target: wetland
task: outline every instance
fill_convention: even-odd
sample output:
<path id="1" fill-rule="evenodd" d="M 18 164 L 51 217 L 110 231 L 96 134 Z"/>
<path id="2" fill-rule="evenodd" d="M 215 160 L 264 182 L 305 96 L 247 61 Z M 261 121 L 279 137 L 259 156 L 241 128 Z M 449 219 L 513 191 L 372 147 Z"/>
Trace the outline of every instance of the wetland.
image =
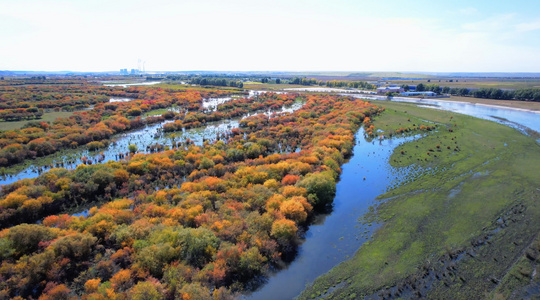
<path id="1" fill-rule="evenodd" d="M 512 291 L 526 293 L 535 287 L 534 272 L 522 271 L 537 268 L 529 257 L 540 256 L 534 242 L 540 229 L 534 220 L 539 216 L 537 176 L 534 171 L 539 164 L 537 133 L 538 113 L 442 101 L 395 98 L 391 101 L 372 100 L 379 110 L 344 98 L 306 94 L 302 96 L 274 93 L 260 99 L 286 99 L 283 105 L 274 104 L 228 118 L 170 131 L 163 130 L 179 120 L 167 119 L 116 135 L 103 148 L 93 151 L 83 148 L 60 152 L 17 167 L 26 169 L 13 176 L 4 176 L 2 185 L 39 176 L 37 189 L 23 193 L 27 180 L 8 188 L 28 196 L 38 195 L 50 187 L 54 201 L 64 198 L 75 200 L 76 206 L 59 208 L 71 222 L 97 223 L 112 207 L 121 207 L 128 215 L 151 202 L 170 210 L 180 201 L 178 217 L 165 219 L 168 225 L 180 222 L 182 228 L 209 228 L 221 238 L 228 239 L 233 225 L 207 219 L 216 211 L 230 219 L 232 207 L 237 204 L 221 198 L 242 199 L 234 189 L 224 194 L 224 186 L 212 187 L 210 193 L 194 197 L 228 172 L 244 179 L 238 182 L 249 190 L 255 186 L 261 196 L 249 195 L 243 208 L 242 217 L 251 219 L 245 226 L 268 224 L 267 217 L 274 222 L 266 235 L 238 242 L 243 259 L 249 259 L 258 269 L 244 269 L 252 278 L 240 278 L 247 286 L 232 288 L 244 299 L 289 299 L 298 295 L 302 299 L 345 298 L 438 297 L 447 292 L 465 298 L 480 294 L 505 295 Z M 332 203 L 306 220 L 300 212 L 310 211 L 319 199 L 314 192 L 307 203 L 268 197 L 273 190 L 290 197 L 309 181 L 308 165 L 319 162 L 317 174 L 333 177 L 337 182 Z M 323 128 L 327 118 L 348 118 L 357 126 L 363 113 L 371 115 L 363 120 L 364 128 L 356 128 L 354 136 L 346 137 L 342 129 L 329 129 L 325 137 L 301 140 L 297 137 Z M 302 163 L 286 176 L 253 166 L 276 162 L 278 156 L 289 162 L 299 157 Z M 216 114 L 239 96 L 202 98 L 200 112 Z M 145 111 L 144 118 L 168 115 L 189 115 L 187 110 L 174 106 Z M 328 109 L 327 101 L 358 107 L 339 116 Z M 199 272 L 210 279 L 223 273 L 210 273 L 227 267 L 217 260 Z M 287 218 L 295 220 L 297 234 L 278 232 L 277 226 L 290 226 Z M 62 178 L 56 186 L 48 181 L 67 174 L 77 174 L 71 180 L 83 180 L 74 184 Z M 233 254 L 222 243 L 214 259 Z M 94 202 L 87 202 L 76 193 L 98 193 Z M 109 103 L 131 103 L 135 98 L 110 98 Z M 163 212 L 145 212 L 139 219 L 149 215 L 162 221 Z M 142 251 L 150 244 L 137 244 L 134 249 L 141 260 Z M 279 261 L 268 253 L 279 248 L 284 254 Z M 48 216 L 39 223 L 50 227 L 55 216 Z M 104 175 L 114 170 L 116 184 L 101 184 L 113 180 Z M 249 96 L 257 100 L 264 92 L 252 91 Z M 291 191 L 279 187 L 299 181 Z M 14 207 L 17 196 L 2 201 Z M 129 198 L 112 200 L 111 195 L 125 195 Z M 268 133 L 261 129 L 270 124 L 274 126 Z M 227 280 L 237 280 L 237 276 L 227 273 Z M 140 243 L 148 243 L 152 238 L 143 236 Z M 311 118 L 313 126 L 300 123 Z M 202 200 L 200 208 L 191 204 Z M 276 133 L 283 134 L 281 138 L 273 139 Z M 155 227 L 160 235 L 164 227 Z M 199 152 L 210 151 L 202 158 Z M 119 238 L 114 234 L 103 239 Z M 198 119 L 203 114 L 193 113 Z"/>
<path id="2" fill-rule="evenodd" d="M 508 294 L 508 290 L 498 289 L 498 284 L 530 245 L 540 228 L 538 222 L 532 222 L 540 213 L 538 206 L 539 194 L 536 183 L 540 179 L 534 169 L 540 164 L 539 145 L 535 139 L 524 135 L 514 128 L 456 113 L 425 108 L 407 103 L 373 101 L 386 107 L 385 112 L 376 118 L 373 123 L 381 135 L 394 135 L 397 128 L 407 129 L 424 119 L 434 122 L 437 128 L 428 135 L 397 147 L 389 159 L 393 167 L 409 167 L 416 171 L 398 185 L 378 197 L 380 202 L 372 209 L 378 213 L 366 216 L 368 221 L 382 223 L 370 242 L 363 245 L 353 257 L 319 278 L 301 294 L 300 299 L 390 298 L 409 297 L 441 297 L 442 293 L 449 293 L 458 298 L 466 298 L 481 294 Z M 521 277 L 521 284 L 528 283 L 530 279 Z M 502 219 L 511 221 L 502 223 Z"/>

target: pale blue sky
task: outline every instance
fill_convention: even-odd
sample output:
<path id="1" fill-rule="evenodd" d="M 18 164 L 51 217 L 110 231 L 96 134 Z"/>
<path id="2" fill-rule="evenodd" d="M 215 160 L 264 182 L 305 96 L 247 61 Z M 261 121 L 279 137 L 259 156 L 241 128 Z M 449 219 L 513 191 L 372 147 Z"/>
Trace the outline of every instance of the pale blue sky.
<path id="1" fill-rule="evenodd" d="M 242 0 L 157 0 L 151 1 L 115 0 L 0 0 L 0 70 L 44 70 L 101 71 L 136 68 L 138 59 L 146 62 L 146 71 L 200 70 L 370 71 L 505 72 L 540 72 L 540 0 L 493 1 L 376 0 L 299 0 L 250 1 Z"/>

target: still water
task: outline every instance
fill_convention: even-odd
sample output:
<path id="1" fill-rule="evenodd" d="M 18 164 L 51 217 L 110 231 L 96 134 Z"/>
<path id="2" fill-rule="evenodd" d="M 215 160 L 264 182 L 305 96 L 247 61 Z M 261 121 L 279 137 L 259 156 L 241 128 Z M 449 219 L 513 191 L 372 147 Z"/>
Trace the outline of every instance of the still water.
<path id="1" fill-rule="evenodd" d="M 62 167 L 68 169 L 73 169 L 83 163 L 82 156 L 90 160 L 94 163 L 99 162 L 105 162 L 111 160 L 118 160 L 128 153 L 128 146 L 132 144 L 136 146 L 139 153 L 149 153 L 151 145 L 159 145 L 165 147 L 172 147 L 172 143 L 184 142 L 188 139 L 196 145 L 201 146 L 204 141 L 215 141 L 219 135 L 228 133 L 233 129 L 239 127 L 239 121 L 250 116 L 261 113 L 270 116 L 275 113 L 291 113 L 301 108 L 303 104 L 302 102 L 296 102 L 289 106 L 284 106 L 277 110 L 271 110 L 248 113 L 241 117 L 229 120 L 224 120 L 211 123 L 204 127 L 185 130 L 172 133 L 165 133 L 162 131 L 163 125 L 173 121 L 166 121 L 156 124 L 148 125 L 143 128 L 124 133 L 118 134 L 113 137 L 114 142 L 105 148 L 95 151 L 90 151 L 83 149 L 72 151 L 67 155 L 61 153 L 57 153 L 50 156 L 53 162 L 49 163 L 45 166 L 36 164 L 30 166 L 14 175 L 0 177 L 0 185 L 9 184 L 22 179 L 38 177 L 40 173 L 49 169 L 50 165 Z M 224 103 L 235 98 L 233 97 L 203 99 L 203 107 L 207 102 L 214 103 Z M 212 107 L 211 103 L 207 107 Z"/>

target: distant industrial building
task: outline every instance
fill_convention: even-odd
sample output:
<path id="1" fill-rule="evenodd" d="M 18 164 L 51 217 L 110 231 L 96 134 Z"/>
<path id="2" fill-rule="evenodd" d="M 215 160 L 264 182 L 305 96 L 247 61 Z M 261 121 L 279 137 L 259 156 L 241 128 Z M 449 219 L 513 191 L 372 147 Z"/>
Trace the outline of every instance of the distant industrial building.
<path id="1" fill-rule="evenodd" d="M 377 88 L 377 93 L 380 94 L 386 94 L 387 92 L 396 93 L 400 93 L 404 92 L 404 89 L 398 86 L 393 86 L 395 87 L 381 87 Z"/>
<path id="2" fill-rule="evenodd" d="M 120 73 L 123 75 L 128 75 L 128 69 L 127 68 L 125 69 L 120 69 Z"/>

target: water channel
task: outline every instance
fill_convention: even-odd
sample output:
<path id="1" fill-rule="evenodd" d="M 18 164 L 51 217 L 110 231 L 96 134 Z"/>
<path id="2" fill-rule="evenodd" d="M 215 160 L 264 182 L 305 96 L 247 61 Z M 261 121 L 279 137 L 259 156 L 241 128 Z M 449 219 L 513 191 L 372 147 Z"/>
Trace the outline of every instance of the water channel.
<path id="1" fill-rule="evenodd" d="M 540 133 L 540 112 L 514 108 L 491 105 L 435 99 L 423 99 L 400 97 L 395 97 L 389 98 L 385 96 L 378 96 L 357 94 L 352 96 L 363 99 L 391 101 L 414 103 L 432 108 L 447 110 L 480 118 L 498 122 L 519 129 L 528 128 Z"/>
<path id="2" fill-rule="evenodd" d="M 372 233 L 377 228 L 377 224 L 363 224 L 359 220 L 375 202 L 376 197 L 385 192 L 391 183 L 402 180 L 408 175 L 408 168 L 397 169 L 390 166 L 389 158 L 394 148 L 403 143 L 416 137 L 399 138 L 369 141 L 364 138 L 364 130 L 360 129 L 356 135 L 356 144 L 353 150 L 354 154 L 350 160 L 342 166 L 342 173 L 337 184 L 336 195 L 331 213 L 319 216 L 306 232 L 305 239 L 299 247 L 297 257 L 284 269 L 270 274 L 267 282 L 254 292 L 245 295 L 240 299 L 291 299 L 298 295 L 304 290 L 305 286 L 341 262 L 351 257 L 362 244 L 370 239 Z"/>
<path id="3" fill-rule="evenodd" d="M 363 128 L 356 135 L 357 143 L 354 148 L 354 156 L 342 168 L 343 172 L 337 185 L 337 191 L 331 214 L 321 216 L 309 229 L 306 233 L 304 242 L 299 246 L 297 257 L 284 269 L 270 274 L 266 282 L 255 291 L 244 294 L 241 299 L 245 300 L 266 299 L 292 299 L 300 294 L 306 286 L 338 264 L 350 258 L 362 244 L 368 240 L 378 224 L 365 225 L 358 221 L 375 202 L 376 197 L 385 192 L 390 185 L 406 179 L 409 172 L 409 168 L 393 169 L 389 163 L 389 158 L 396 146 L 414 138 L 396 138 L 380 141 L 369 142 L 363 138 Z M 452 111 L 494 121 L 523 130 L 524 126 L 540 133 L 540 113 L 523 110 L 440 100 L 428 100 L 394 97 L 393 101 L 411 102 L 424 106 Z M 354 95 L 359 98 L 378 100 L 387 100 L 387 97 Z"/>
<path id="4" fill-rule="evenodd" d="M 132 144 L 136 146 L 139 153 L 148 153 L 152 150 L 147 146 L 158 145 L 165 147 L 171 147 L 173 142 L 190 140 L 196 145 L 202 145 L 205 140 L 214 141 L 219 134 L 230 132 L 230 130 L 239 127 L 239 121 L 250 116 L 261 113 L 269 116 L 275 113 L 279 113 L 292 112 L 301 108 L 304 103 L 296 102 L 293 105 L 276 110 L 269 110 L 265 111 L 248 113 L 238 118 L 210 123 L 204 127 L 180 131 L 172 133 L 162 133 L 163 125 L 172 121 L 172 120 L 146 126 L 143 128 L 116 135 L 111 139 L 115 141 L 105 148 L 95 151 L 90 151 L 83 149 L 73 151 L 69 151 L 69 155 L 65 155 L 61 153 L 52 154 L 52 162 L 40 165 L 36 163 L 28 167 L 14 175 L 0 177 L 0 185 L 9 184 L 22 179 L 38 177 L 41 172 L 48 170 L 44 166 L 57 165 L 67 169 L 73 169 L 83 163 L 82 157 L 95 163 L 122 159 L 122 156 L 128 153 L 128 146 Z M 231 96 L 227 97 L 203 99 L 203 107 L 213 110 L 215 106 L 237 98 L 239 96 Z M 252 92 L 249 96 L 255 96 L 261 92 Z"/>

